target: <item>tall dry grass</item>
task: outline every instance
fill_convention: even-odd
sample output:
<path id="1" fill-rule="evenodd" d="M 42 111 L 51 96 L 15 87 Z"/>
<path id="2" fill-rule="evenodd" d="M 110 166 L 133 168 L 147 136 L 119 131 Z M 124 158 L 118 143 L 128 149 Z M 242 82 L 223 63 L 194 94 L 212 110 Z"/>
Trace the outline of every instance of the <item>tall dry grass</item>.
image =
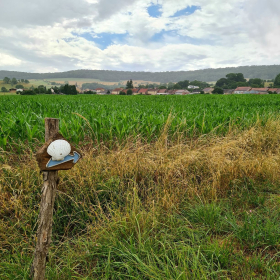
<path id="1" fill-rule="evenodd" d="M 124 146 L 111 150 L 102 145 L 95 147 L 84 147 L 84 158 L 72 170 L 60 173 L 60 181 L 55 206 L 53 244 L 51 250 L 50 268 L 48 272 L 49 279 L 67 279 L 66 266 L 75 274 L 84 275 L 85 279 L 87 275 L 102 275 L 101 279 L 118 279 L 112 272 L 118 269 L 114 266 L 108 268 L 108 259 L 105 255 L 111 252 L 124 254 L 124 248 L 114 251 L 119 245 L 120 239 L 132 238 L 138 245 L 145 240 L 153 240 L 149 248 L 160 245 L 155 241 L 162 238 L 161 230 L 168 227 L 167 236 L 170 228 L 184 228 L 175 217 L 196 203 L 211 204 L 223 199 L 234 199 L 233 192 L 237 185 L 240 189 L 249 182 L 256 186 L 272 185 L 277 189 L 280 179 L 280 120 L 269 120 L 264 127 L 258 122 L 248 130 L 239 131 L 232 128 L 226 136 L 204 135 L 196 139 L 184 139 L 178 136 L 176 142 L 169 142 L 167 135 L 169 121 L 156 143 L 144 144 L 139 140 L 128 141 Z M 29 149 L 21 156 L 2 151 L 0 155 L 1 162 L 0 173 L 0 251 L 7 273 L 0 269 L 0 274 L 11 280 L 14 274 L 26 278 L 33 251 L 42 179 L 33 154 Z M 198 270 L 178 279 L 217 279 L 211 274 L 216 268 L 210 268 L 201 260 L 197 260 Z M 141 279 L 164 279 L 171 279 L 177 275 L 176 265 L 164 275 L 161 270 L 150 270 L 142 262 L 146 275 L 142 270 Z M 115 245 L 106 254 L 99 252 L 91 258 L 85 255 L 87 251 L 98 250 L 107 243 Z M 238 275 L 232 274 L 228 271 L 224 274 L 219 262 L 219 275 L 230 275 L 231 279 L 237 279 Z M 134 267 L 135 260 L 129 259 L 121 265 Z M 200 249 L 194 252 L 188 251 L 194 261 L 195 254 L 200 254 Z M 86 262 L 84 269 L 74 261 Z M 195 227 L 188 221 L 185 226 L 189 229 Z M 159 256 L 153 256 L 153 264 L 158 261 Z M 66 261 L 71 253 L 71 265 Z M 131 275 L 137 273 L 131 267 Z M 218 214 L 222 212 L 215 208 Z M 97 264 L 102 261 L 105 265 Z M 194 237 L 191 242 L 196 242 Z"/>

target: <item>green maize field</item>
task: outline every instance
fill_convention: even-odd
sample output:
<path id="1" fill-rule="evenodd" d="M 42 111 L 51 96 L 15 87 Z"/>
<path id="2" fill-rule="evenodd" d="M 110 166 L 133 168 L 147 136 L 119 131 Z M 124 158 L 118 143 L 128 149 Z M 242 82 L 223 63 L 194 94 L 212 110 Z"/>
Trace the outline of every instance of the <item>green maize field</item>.
<path id="1" fill-rule="evenodd" d="M 259 119 L 264 123 L 269 118 L 278 116 L 280 109 L 280 95 L 239 95 L 221 96 L 213 95 L 179 96 L 86 96 L 82 95 L 74 96 L 37 96 L 0 96 L 0 147 L 4 149 L 15 143 L 32 143 L 36 141 L 44 142 L 44 117 L 60 118 L 60 132 L 68 139 L 76 143 L 92 138 L 95 143 L 103 142 L 108 143 L 121 143 L 128 137 L 134 137 L 139 136 L 149 142 L 155 140 L 161 133 L 171 113 L 172 116 L 168 132 L 169 137 L 179 134 L 188 137 L 194 137 L 212 132 L 222 136 L 232 127 L 247 128 Z"/>

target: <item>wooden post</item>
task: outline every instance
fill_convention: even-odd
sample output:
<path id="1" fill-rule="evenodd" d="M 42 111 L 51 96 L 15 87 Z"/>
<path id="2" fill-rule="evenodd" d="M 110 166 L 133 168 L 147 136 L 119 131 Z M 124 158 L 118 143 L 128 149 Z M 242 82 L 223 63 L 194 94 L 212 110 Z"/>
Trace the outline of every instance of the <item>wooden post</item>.
<path id="1" fill-rule="evenodd" d="M 37 240 L 33 263 L 31 269 L 31 277 L 35 280 L 45 280 L 46 259 L 51 241 L 54 204 L 57 186 L 59 180 L 58 175 L 58 171 L 43 171 L 43 182 L 41 202 L 40 207 L 40 211 L 38 221 Z M 52 137 L 59 131 L 59 119 L 49 118 L 45 118 L 45 140 L 46 142 Z"/>

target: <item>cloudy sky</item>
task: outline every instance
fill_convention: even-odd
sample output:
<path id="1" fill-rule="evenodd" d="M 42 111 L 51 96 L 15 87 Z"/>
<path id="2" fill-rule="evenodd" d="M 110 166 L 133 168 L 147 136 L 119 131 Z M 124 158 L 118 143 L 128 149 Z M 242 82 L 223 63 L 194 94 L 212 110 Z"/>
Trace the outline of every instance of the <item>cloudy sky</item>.
<path id="1" fill-rule="evenodd" d="M 132 0 L 0 0 L 0 70 L 13 70 L 33 72 L 51 72 L 81 69 L 127 70 L 136 71 L 166 71 L 189 70 L 247 65 L 263 65 L 280 64 L 280 4 L 279 0 Z"/>

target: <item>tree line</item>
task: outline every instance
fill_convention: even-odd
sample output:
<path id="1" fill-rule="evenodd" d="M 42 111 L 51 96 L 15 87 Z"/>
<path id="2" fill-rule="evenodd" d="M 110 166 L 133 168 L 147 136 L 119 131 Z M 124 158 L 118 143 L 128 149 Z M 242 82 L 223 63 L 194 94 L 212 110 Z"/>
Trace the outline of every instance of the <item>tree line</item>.
<path id="1" fill-rule="evenodd" d="M 255 65 L 251 66 L 232 67 L 213 69 L 212 68 L 192 71 L 177 71 L 155 72 L 141 72 L 121 71 L 99 70 L 78 70 L 56 73 L 30 73 L 11 71 L 0 71 L 0 80 L 7 76 L 12 76 L 18 79 L 20 78 L 29 79 L 50 79 L 55 78 L 64 79 L 76 78 L 99 79 L 100 81 L 113 82 L 123 81 L 129 79 L 136 80 L 140 80 L 163 83 L 170 83 L 168 82 L 176 83 L 180 81 L 187 80 L 191 81 L 196 80 L 207 82 L 212 81 L 216 81 L 222 77 L 225 77 L 229 73 L 243 73 L 245 77 L 250 79 L 256 77 L 258 77 L 263 80 L 272 79 L 280 72 L 280 65 L 266 65 L 258 66 Z"/>

